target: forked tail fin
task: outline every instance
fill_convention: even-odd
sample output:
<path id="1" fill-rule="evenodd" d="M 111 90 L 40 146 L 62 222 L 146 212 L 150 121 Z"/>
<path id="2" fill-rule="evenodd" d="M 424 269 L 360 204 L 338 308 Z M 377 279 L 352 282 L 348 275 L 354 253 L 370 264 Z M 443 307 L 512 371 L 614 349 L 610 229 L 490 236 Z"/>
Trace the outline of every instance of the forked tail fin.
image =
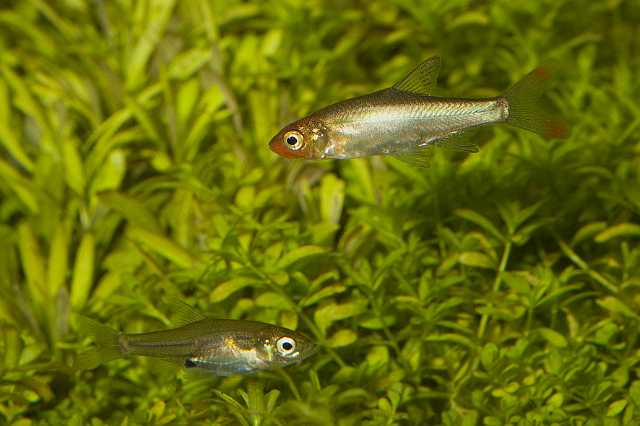
<path id="1" fill-rule="evenodd" d="M 82 315 L 77 315 L 77 322 L 79 333 L 83 336 L 92 338 L 95 343 L 94 347 L 78 354 L 74 366 L 77 370 L 91 369 L 95 368 L 99 365 L 110 360 L 118 358 L 122 356 L 122 349 L 119 340 L 120 333 L 114 329 Z"/>
<path id="2" fill-rule="evenodd" d="M 552 74 L 551 69 L 544 67 L 539 67 L 528 74 L 503 94 L 508 103 L 509 113 L 506 123 L 540 134 L 547 139 L 554 138 L 562 139 L 569 137 L 569 127 L 566 121 L 551 111 L 543 102 L 543 94 L 548 89 Z"/>

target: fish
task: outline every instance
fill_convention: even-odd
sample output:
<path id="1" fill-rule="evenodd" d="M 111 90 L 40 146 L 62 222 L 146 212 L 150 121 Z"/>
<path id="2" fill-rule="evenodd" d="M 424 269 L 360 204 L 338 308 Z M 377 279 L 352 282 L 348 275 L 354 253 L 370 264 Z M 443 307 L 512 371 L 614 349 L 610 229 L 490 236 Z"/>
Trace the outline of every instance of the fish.
<path id="1" fill-rule="evenodd" d="M 440 57 L 434 56 L 421 63 L 405 77 L 391 87 L 365 95 L 341 101 L 323 108 L 285 126 L 269 142 L 270 150 L 285 158 L 314 160 L 329 159 L 349 159 L 377 155 L 390 155 L 411 164 L 424 165 L 432 154 L 434 147 L 445 147 L 468 152 L 478 152 L 477 144 L 467 142 L 459 136 L 468 129 L 491 124 L 504 123 L 534 132 L 546 138 L 568 138 L 569 127 L 565 120 L 547 108 L 542 100 L 551 80 L 552 72 L 551 67 L 537 67 L 500 96 L 482 99 L 450 98 L 432 96 L 441 64 Z"/>
<path id="2" fill-rule="evenodd" d="M 132 334 L 120 332 L 89 317 L 77 315 L 77 323 L 80 334 L 92 338 L 95 344 L 91 349 L 78 354 L 74 366 L 76 370 L 92 369 L 110 360 L 132 356 L 144 356 L 157 358 L 176 363 L 188 369 L 209 371 L 218 376 L 227 376 L 237 374 L 245 374 L 287 366 L 298 363 L 315 353 L 317 348 L 313 341 L 302 333 L 266 323 L 246 320 L 220 319 L 206 317 L 198 312 L 183 308 L 182 313 L 188 312 L 188 316 L 181 326 L 170 329 Z"/>

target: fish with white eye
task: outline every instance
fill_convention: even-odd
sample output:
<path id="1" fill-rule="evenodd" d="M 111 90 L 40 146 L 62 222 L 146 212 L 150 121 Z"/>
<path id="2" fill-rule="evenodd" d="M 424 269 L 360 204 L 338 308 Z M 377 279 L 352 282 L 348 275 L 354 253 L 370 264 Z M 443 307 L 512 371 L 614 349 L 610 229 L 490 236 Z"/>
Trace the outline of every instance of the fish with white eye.
<path id="1" fill-rule="evenodd" d="M 278 339 L 276 343 L 277 349 L 281 356 L 287 357 L 291 356 L 295 356 L 298 352 L 295 352 L 296 348 L 296 344 L 294 339 L 290 337 L 285 336 Z"/>
<path id="2" fill-rule="evenodd" d="M 219 376 L 250 373 L 284 367 L 301 362 L 316 352 L 317 346 L 313 341 L 300 332 L 270 324 L 255 321 L 209 318 L 192 310 L 189 306 L 180 304 L 179 309 L 189 317 L 187 324 L 172 329 L 152 331 L 144 333 L 123 333 L 84 316 L 78 316 L 78 326 L 82 334 L 92 337 L 96 346 L 79 354 L 76 364 L 77 369 L 93 369 L 101 363 L 117 358 L 132 356 L 143 356 L 156 357 L 173 361 L 188 369 L 201 369 L 210 371 Z"/>
<path id="3" fill-rule="evenodd" d="M 284 141 L 290 149 L 296 151 L 301 149 L 304 145 L 304 136 L 300 132 L 293 130 L 295 131 L 290 131 L 286 133 L 283 137 Z"/>

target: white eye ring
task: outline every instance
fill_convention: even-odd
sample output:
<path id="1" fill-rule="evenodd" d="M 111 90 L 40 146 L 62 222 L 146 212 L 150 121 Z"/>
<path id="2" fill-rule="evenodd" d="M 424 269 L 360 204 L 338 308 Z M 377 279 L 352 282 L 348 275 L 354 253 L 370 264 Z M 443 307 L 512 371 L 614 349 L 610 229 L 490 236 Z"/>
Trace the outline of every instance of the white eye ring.
<path id="1" fill-rule="evenodd" d="M 283 136 L 283 140 L 286 146 L 290 149 L 295 151 L 299 150 L 303 147 L 304 143 L 304 137 L 300 132 L 296 131 L 289 131 Z"/>
<path id="2" fill-rule="evenodd" d="M 277 340 L 276 344 L 278 352 L 283 355 L 287 356 L 292 354 L 296 350 L 296 345 L 295 340 L 289 337 L 282 337 Z"/>

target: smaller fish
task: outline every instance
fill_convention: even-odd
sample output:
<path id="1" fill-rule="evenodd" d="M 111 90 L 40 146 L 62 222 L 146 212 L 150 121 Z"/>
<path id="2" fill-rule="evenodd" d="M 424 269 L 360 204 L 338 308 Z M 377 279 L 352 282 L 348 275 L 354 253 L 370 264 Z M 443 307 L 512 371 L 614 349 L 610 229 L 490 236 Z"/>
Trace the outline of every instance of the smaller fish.
<path id="1" fill-rule="evenodd" d="M 430 94 L 436 82 L 440 66 L 440 57 L 432 57 L 419 65 L 403 79 L 390 88 L 339 102 L 321 109 L 284 127 L 269 143 L 270 149 L 281 156 L 288 158 L 321 159 L 346 159 L 375 155 L 391 155 L 414 165 L 425 165 L 434 146 L 442 146 L 470 152 L 477 152 L 477 145 L 462 142 L 453 137 L 468 129 L 488 124 L 505 123 L 537 133 L 546 138 L 566 138 L 570 130 L 563 120 L 547 110 L 540 101 L 551 80 L 550 70 L 542 67 L 531 72 L 502 95 L 494 98 L 476 99 L 435 97 Z"/>
<path id="2" fill-rule="evenodd" d="M 254 321 L 207 318 L 199 313 L 182 308 L 182 314 L 189 311 L 188 318 L 182 321 L 186 324 L 178 328 L 134 334 L 123 333 L 87 317 L 78 316 L 78 326 L 80 333 L 93 338 L 96 346 L 78 355 L 75 366 L 78 369 L 92 369 L 102 363 L 118 358 L 133 356 L 148 356 L 175 362 L 187 368 L 208 370 L 219 376 L 252 373 L 261 370 L 266 370 L 298 363 L 316 352 L 316 345 L 307 337 L 301 333 L 281 327 Z"/>

